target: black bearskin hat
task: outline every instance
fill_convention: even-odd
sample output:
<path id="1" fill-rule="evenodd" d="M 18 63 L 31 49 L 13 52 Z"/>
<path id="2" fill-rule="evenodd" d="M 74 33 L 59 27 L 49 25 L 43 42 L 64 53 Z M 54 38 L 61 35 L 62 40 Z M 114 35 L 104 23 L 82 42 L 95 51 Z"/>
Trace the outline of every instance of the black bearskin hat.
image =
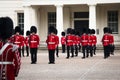
<path id="1" fill-rule="evenodd" d="M 71 34 L 75 34 L 75 30 L 73 29 L 71 29 Z"/>
<path id="2" fill-rule="evenodd" d="M 32 32 L 37 33 L 37 28 L 35 26 L 31 26 L 30 30 L 31 34 Z"/>
<path id="3" fill-rule="evenodd" d="M 109 32 L 109 28 L 107 27 L 106 27 L 103 29 L 104 33 L 108 33 Z"/>
<path id="4" fill-rule="evenodd" d="M 1 17 L 0 20 L 0 38 L 3 40 L 5 40 L 11 37 L 13 32 L 13 22 L 11 18 L 7 17 Z"/>
<path id="5" fill-rule="evenodd" d="M 56 28 L 55 29 L 55 34 L 57 35 L 58 32 Z"/>
<path id="6" fill-rule="evenodd" d="M 30 35 L 30 31 L 26 31 L 26 36 L 29 36 Z"/>
<path id="7" fill-rule="evenodd" d="M 71 34 L 72 33 L 72 29 L 70 28 L 67 29 L 67 34 Z"/>
<path id="8" fill-rule="evenodd" d="M 95 30 L 93 28 L 92 30 L 92 34 L 95 34 Z"/>
<path id="9" fill-rule="evenodd" d="M 78 36 L 80 35 L 79 31 L 75 31 L 75 35 L 79 35 Z"/>
<path id="10" fill-rule="evenodd" d="M 48 28 L 49 35 L 51 33 L 55 33 L 56 32 L 55 27 L 51 26 Z"/>
<path id="11" fill-rule="evenodd" d="M 88 29 L 88 34 L 91 34 L 91 29 Z"/>
<path id="12" fill-rule="evenodd" d="M 21 33 L 21 28 L 18 26 L 16 26 L 15 29 L 15 33 L 17 33 L 17 32 Z"/>
<path id="13" fill-rule="evenodd" d="M 61 35 L 64 36 L 65 36 L 65 32 L 62 32 Z"/>

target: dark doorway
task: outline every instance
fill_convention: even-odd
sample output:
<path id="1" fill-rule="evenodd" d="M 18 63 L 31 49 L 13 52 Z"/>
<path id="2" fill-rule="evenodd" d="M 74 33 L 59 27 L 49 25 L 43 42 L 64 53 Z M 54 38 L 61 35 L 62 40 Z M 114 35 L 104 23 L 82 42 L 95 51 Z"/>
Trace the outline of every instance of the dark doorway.
<path id="1" fill-rule="evenodd" d="M 89 27 L 89 20 L 75 20 L 74 23 L 74 28 L 77 32 L 78 30 L 81 36 L 82 34 L 83 28 L 84 28 L 88 29 Z"/>

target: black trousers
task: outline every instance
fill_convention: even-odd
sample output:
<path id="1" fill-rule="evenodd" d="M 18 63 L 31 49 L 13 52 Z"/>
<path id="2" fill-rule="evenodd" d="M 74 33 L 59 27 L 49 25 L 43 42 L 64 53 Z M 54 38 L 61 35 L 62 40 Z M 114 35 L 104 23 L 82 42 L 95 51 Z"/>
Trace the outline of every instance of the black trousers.
<path id="1" fill-rule="evenodd" d="M 21 48 L 18 48 L 19 54 L 21 58 Z"/>
<path id="2" fill-rule="evenodd" d="M 87 53 L 87 46 L 82 46 L 82 49 L 83 57 L 84 59 Z"/>
<path id="3" fill-rule="evenodd" d="M 110 47 L 110 54 L 114 54 L 114 52 L 115 46 L 113 45 L 109 45 Z"/>
<path id="4" fill-rule="evenodd" d="M 53 50 L 48 50 L 49 54 L 48 57 L 49 55 L 49 63 L 54 63 L 55 61 L 55 49 Z"/>
<path id="5" fill-rule="evenodd" d="M 89 52 L 91 57 L 93 56 L 93 47 L 91 46 L 87 46 L 87 53 L 86 57 L 90 56 L 89 55 Z"/>
<path id="6" fill-rule="evenodd" d="M 28 57 L 29 55 L 29 48 L 30 47 L 26 46 L 26 51 Z"/>
<path id="7" fill-rule="evenodd" d="M 24 47 L 23 45 L 21 49 L 22 53 L 23 58 L 24 56 Z"/>
<path id="8" fill-rule="evenodd" d="M 75 45 L 75 55 L 78 56 L 78 50 L 79 46 L 77 45 Z"/>
<path id="9" fill-rule="evenodd" d="M 31 57 L 31 61 L 32 63 L 36 63 L 37 61 L 37 49 L 39 48 L 30 48 Z"/>
<path id="10" fill-rule="evenodd" d="M 74 57 L 74 47 L 72 46 L 67 46 L 67 58 L 69 58 L 70 56 L 70 51 L 71 49 L 72 56 L 71 57 Z"/>
<path id="11" fill-rule="evenodd" d="M 56 56 L 59 57 L 58 52 L 59 54 L 59 49 L 57 45 L 56 50 Z"/>
<path id="12" fill-rule="evenodd" d="M 62 53 L 65 53 L 65 44 L 62 44 Z"/>
<path id="13" fill-rule="evenodd" d="M 108 46 L 104 46 L 104 58 L 108 58 L 110 56 L 110 52 L 109 47 L 110 49 L 109 44 Z"/>
<path id="14" fill-rule="evenodd" d="M 94 45 L 93 48 L 93 53 L 95 56 L 96 52 L 96 45 Z"/>
<path id="15" fill-rule="evenodd" d="M 80 53 L 81 50 L 81 45 L 79 43 L 78 47 L 79 45 L 78 49 Z"/>

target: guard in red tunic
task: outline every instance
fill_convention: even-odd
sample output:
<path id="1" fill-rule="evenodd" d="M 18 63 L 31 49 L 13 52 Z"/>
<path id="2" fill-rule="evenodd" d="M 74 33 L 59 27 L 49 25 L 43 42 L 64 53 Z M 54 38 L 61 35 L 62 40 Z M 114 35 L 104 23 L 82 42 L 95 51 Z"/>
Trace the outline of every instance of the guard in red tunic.
<path id="1" fill-rule="evenodd" d="M 22 41 L 21 45 L 21 49 L 23 57 L 24 57 L 24 51 L 25 39 L 23 34 L 23 30 L 21 36 Z"/>
<path id="2" fill-rule="evenodd" d="M 114 42 L 114 36 L 112 34 L 112 30 L 110 28 L 109 30 L 110 42 L 110 54 L 114 55 L 114 47 L 115 49 Z"/>
<path id="3" fill-rule="evenodd" d="M 62 49 L 62 53 L 65 53 L 65 49 L 66 41 L 65 32 L 62 32 L 61 35 L 62 35 L 61 40 Z"/>
<path id="4" fill-rule="evenodd" d="M 80 42 L 80 38 L 79 33 L 77 30 L 75 33 L 75 56 L 78 56 L 78 51 Z"/>
<path id="5" fill-rule="evenodd" d="M 72 57 L 74 53 L 73 52 L 73 41 L 72 30 L 73 29 L 69 28 L 67 30 L 66 40 L 67 50 L 67 57 L 65 58 L 69 59 L 70 55 L 70 51 L 71 49 L 72 56 L 70 57 Z"/>
<path id="6" fill-rule="evenodd" d="M 20 63 L 21 65 L 20 60 L 20 58 L 18 50 L 18 46 L 13 44 L 14 43 L 11 43 L 10 44 L 9 39 L 12 35 L 13 25 L 13 21 L 8 17 L 1 17 L 0 20 L 0 80 L 15 80 L 15 77 L 17 77 L 20 69 Z"/>
<path id="7" fill-rule="evenodd" d="M 97 38 L 95 34 L 95 30 L 93 29 L 92 28 L 92 32 L 93 44 L 92 42 L 93 50 L 93 54 L 96 55 L 96 48 Z"/>
<path id="8" fill-rule="evenodd" d="M 92 34 L 92 30 L 90 28 L 88 31 L 88 44 L 87 49 L 87 53 L 86 57 L 89 57 L 89 52 L 90 54 L 90 56 L 93 57 L 93 50 L 92 52 L 93 48 L 93 45 L 92 47 L 93 43 L 93 38 L 91 34 Z"/>
<path id="9" fill-rule="evenodd" d="M 27 56 L 29 56 L 29 39 L 30 31 L 27 31 L 26 34 L 25 40 L 25 44 L 26 48 Z"/>
<path id="10" fill-rule="evenodd" d="M 106 26 L 104 29 L 104 34 L 102 38 L 102 42 L 104 49 L 104 59 L 108 58 L 110 54 L 110 49 L 109 51 L 110 46 L 109 48 L 110 42 L 110 38 L 109 33 L 108 35 L 109 30 Z"/>
<path id="11" fill-rule="evenodd" d="M 49 63 L 47 64 L 55 64 L 55 52 L 57 41 L 55 33 L 55 28 L 51 26 L 50 28 L 49 26 L 49 36 L 48 34 L 46 42 L 47 44 L 48 49 L 49 55 L 48 53 L 49 59 Z"/>
<path id="12" fill-rule="evenodd" d="M 56 48 L 56 56 L 59 57 L 59 46 L 58 48 L 59 44 L 59 36 L 57 36 L 58 31 L 56 30 L 58 29 L 55 29 L 56 41 L 57 39 Z"/>
<path id="13" fill-rule="evenodd" d="M 12 40 L 14 44 L 18 45 L 19 47 L 19 52 L 21 57 L 21 48 L 23 41 L 22 40 L 22 36 L 20 35 L 21 31 L 20 27 L 16 26 L 15 29 L 15 33 L 13 37 L 12 35 L 12 39 L 14 40 Z M 23 56 L 24 56 L 24 55 L 23 54 Z"/>
<path id="14" fill-rule="evenodd" d="M 37 51 L 40 43 L 38 42 L 40 42 L 40 38 L 39 37 L 36 33 L 37 33 L 37 28 L 35 26 L 31 26 L 30 30 L 31 34 L 29 37 L 29 43 L 30 47 L 31 59 L 31 64 L 36 64 L 37 60 Z"/>
<path id="15" fill-rule="evenodd" d="M 83 34 L 81 36 L 81 43 L 83 55 L 82 59 L 84 59 L 86 56 L 87 52 L 88 40 L 87 30 L 84 28 L 83 30 Z"/>

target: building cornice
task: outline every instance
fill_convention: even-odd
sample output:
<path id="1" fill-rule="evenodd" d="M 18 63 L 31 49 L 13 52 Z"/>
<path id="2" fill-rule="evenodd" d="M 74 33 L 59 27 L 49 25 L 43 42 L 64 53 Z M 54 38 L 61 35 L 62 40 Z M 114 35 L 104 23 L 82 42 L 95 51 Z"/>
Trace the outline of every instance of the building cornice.
<path id="1" fill-rule="evenodd" d="M 89 0 L 23 0 L 23 4 L 24 6 L 37 5 L 69 5 L 82 4 L 94 5 L 99 4 L 103 4 L 116 3 L 120 3 L 120 0 L 91 0 L 93 1 Z"/>

